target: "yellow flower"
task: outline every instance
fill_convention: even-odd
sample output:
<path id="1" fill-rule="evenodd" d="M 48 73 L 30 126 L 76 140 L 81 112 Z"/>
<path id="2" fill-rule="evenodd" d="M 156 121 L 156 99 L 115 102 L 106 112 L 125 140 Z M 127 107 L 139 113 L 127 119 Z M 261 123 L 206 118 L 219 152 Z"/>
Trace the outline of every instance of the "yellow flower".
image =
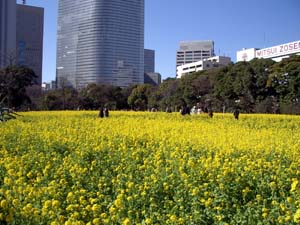
<path id="1" fill-rule="evenodd" d="M 291 221 L 291 216 L 289 215 L 288 214 L 285 218 L 286 223 L 287 222 Z"/>
<path id="2" fill-rule="evenodd" d="M 123 204 L 121 199 L 119 198 L 117 198 L 114 203 L 114 204 L 116 207 L 117 208 L 121 208 Z"/>
<path id="3" fill-rule="evenodd" d="M 267 214 L 266 212 L 262 214 L 262 216 L 265 220 L 268 216 L 268 212 Z"/>
<path id="4" fill-rule="evenodd" d="M 14 207 L 18 207 L 20 203 L 18 199 L 14 199 L 12 202 L 12 203 Z"/>
<path id="5" fill-rule="evenodd" d="M 177 218 L 176 215 L 171 215 L 170 218 L 171 222 L 176 222 Z"/>
<path id="6" fill-rule="evenodd" d="M 52 207 L 55 208 L 59 207 L 59 201 L 57 200 L 53 200 L 52 203 Z"/>
<path id="7" fill-rule="evenodd" d="M 102 218 L 106 218 L 107 216 L 107 214 L 105 213 L 101 213 L 100 217 Z"/>
<path id="8" fill-rule="evenodd" d="M 123 220 L 122 225 L 131 225 L 131 223 L 129 219 L 130 218 L 125 218 L 127 219 Z"/>
<path id="9" fill-rule="evenodd" d="M 109 208 L 109 212 L 112 214 L 114 214 L 116 212 L 116 208 L 112 206 Z"/>
<path id="10" fill-rule="evenodd" d="M 94 204 L 92 207 L 92 211 L 96 213 L 100 211 L 100 206 L 98 204 Z"/>
<path id="11" fill-rule="evenodd" d="M 293 219 L 295 223 L 300 223 L 300 209 L 298 209 L 294 215 L 294 218 Z"/>
<path id="12" fill-rule="evenodd" d="M 100 224 L 100 219 L 98 218 L 93 219 L 93 223 L 92 221 L 93 225 L 100 225 L 101 223 Z"/>
<path id="13" fill-rule="evenodd" d="M 145 223 L 148 225 L 148 224 L 152 224 L 152 220 L 150 218 L 146 218 Z"/>
<path id="14" fill-rule="evenodd" d="M 293 179 L 293 182 L 292 182 L 290 191 L 293 192 L 295 191 L 299 182 L 298 179 L 294 178 L 296 179 Z"/>
<path id="15" fill-rule="evenodd" d="M 270 189 L 275 189 L 276 187 L 276 183 L 274 181 L 269 184 L 269 186 L 272 188 Z"/>
<path id="16" fill-rule="evenodd" d="M 6 209 L 8 205 L 8 204 L 6 200 L 2 200 L 0 204 L 1 208 Z"/>
<path id="17" fill-rule="evenodd" d="M 250 192 L 250 188 L 248 187 L 246 187 L 246 188 L 242 190 L 243 196 L 245 196 Z"/>
<path id="18" fill-rule="evenodd" d="M 293 201 L 294 200 L 290 197 L 288 197 L 287 200 L 288 203 L 292 203 Z"/>

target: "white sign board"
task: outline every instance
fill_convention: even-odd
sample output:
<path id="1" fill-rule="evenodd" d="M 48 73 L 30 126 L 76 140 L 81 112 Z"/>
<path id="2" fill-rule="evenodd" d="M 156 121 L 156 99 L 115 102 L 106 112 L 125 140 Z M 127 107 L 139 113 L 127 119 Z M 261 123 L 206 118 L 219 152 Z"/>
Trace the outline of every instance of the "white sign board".
<path id="1" fill-rule="evenodd" d="M 270 58 L 282 56 L 300 52 L 300 41 L 296 41 L 294 42 L 288 43 L 276 46 L 258 50 L 256 50 L 256 58 Z"/>

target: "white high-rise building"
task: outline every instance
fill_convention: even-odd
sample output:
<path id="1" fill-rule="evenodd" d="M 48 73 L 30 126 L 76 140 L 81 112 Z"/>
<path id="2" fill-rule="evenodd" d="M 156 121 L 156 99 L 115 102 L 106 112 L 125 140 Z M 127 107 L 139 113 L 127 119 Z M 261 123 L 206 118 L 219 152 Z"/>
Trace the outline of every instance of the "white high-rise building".
<path id="1" fill-rule="evenodd" d="M 230 57 L 220 56 L 216 56 L 209 58 L 195 62 L 182 65 L 177 67 L 177 72 L 176 77 L 179 78 L 187 74 L 191 74 L 200 71 L 212 69 L 227 66 L 230 62 L 231 64 L 231 59 Z"/>
<path id="2" fill-rule="evenodd" d="M 176 60 L 176 67 L 186 64 L 195 62 L 215 56 L 214 55 L 214 43 L 211 39 L 206 41 L 186 41 L 180 42 L 179 50 L 177 51 Z"/>

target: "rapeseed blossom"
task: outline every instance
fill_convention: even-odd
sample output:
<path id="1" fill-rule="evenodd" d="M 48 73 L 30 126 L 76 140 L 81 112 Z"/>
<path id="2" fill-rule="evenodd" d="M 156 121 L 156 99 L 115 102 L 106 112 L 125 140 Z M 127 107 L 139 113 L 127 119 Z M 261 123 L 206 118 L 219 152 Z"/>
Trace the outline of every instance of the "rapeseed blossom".
<path id="1" fill-rule="evenodd" d="M 241 115 L 238 121 L 234 120 L 231 115 L 215 114 L 213 120 L 204 115 L 183 117 L 178 114 L 135 112 L 112 112 L 110 118 L 104 120 L 97 117 L 97 112 L 28 112 L 19 118 L 0 125 L 0 223 L 15 224 L 73 224 L 119 224 L 214 224 L 218 225 L 231 224 L 269 224 L 300 224 L 300 185 L 300 120 L 299 116 L 273 115 Z"/>

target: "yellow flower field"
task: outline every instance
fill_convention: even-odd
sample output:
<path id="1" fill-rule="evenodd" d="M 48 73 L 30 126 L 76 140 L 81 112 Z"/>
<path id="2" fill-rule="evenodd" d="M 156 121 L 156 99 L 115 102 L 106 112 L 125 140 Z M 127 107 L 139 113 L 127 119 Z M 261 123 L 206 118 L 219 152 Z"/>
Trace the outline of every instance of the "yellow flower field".
<path id="1" fill-rule="evenodd" d="M 98 112 L 36 112 L 22 113 L 22 117 L 0 124 L 0 224 L 96 225 L 101 224 L 143 225 L 154 224 L 207 224 L 229 225 L 242 224 L 247 225 L 300 224 L 300 117 L 280 115 L 241 115 L 239 120 L 234 120 L 231 114 L 215 114 L 212 119 L 205 115 L 188 116 L 184 117 L 177 114 L 134 112 L 112 112 L 109 118 L 98 119 Z"/>

